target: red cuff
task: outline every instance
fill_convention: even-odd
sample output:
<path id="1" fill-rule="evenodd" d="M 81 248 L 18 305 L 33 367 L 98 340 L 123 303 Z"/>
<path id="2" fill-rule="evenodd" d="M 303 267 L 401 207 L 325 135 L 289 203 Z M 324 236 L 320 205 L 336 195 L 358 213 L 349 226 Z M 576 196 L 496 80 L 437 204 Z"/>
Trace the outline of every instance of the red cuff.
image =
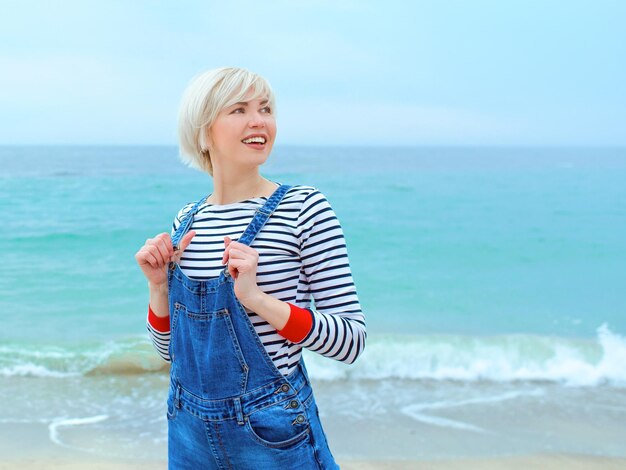
<path id="1" fill-rule="evenodd" d="M 170 331 L 169 315 L 162 317 L 157 316 L 153 311 L 149 304 L 148 309 L 148 323 L 156 330 L 162 333 L 166 333 Z"/>
<path id="2" fill-rule="evenodd" d="M 298 307 L 290 303 L 287 304 L 290 306 L 290 315 L 288 320 L 282 330 L 278 331 L 280 335 L 292 342 L 298 343 L 305 339 L 312 327 L 313 323 L 312 313 L 306 309 Z"/>

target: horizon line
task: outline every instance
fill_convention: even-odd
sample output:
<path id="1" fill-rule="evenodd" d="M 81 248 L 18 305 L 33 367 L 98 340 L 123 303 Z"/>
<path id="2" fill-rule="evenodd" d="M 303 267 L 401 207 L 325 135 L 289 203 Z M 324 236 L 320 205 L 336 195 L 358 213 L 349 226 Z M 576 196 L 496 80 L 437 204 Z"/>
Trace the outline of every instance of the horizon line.
<path id="1" fill-rule="evenodd" d="M 626 148 L 626 143 L 616 144 L 569 144 L 565 143 L 529 144 L 474 144 L 470 143 L 462 144 L 415 144 L 411 145 L 405 144 L 347 144 L 326 144 L 310 145 L 288 144 L 276 144 L 274 148 L 290 147 L 309 148 L 578 148 L 586 148 L 619 149 Z M 29 147 L 175 147 L 179 146 L 175 144 L 126 143 L 0 143 L 0 148 Z"/>

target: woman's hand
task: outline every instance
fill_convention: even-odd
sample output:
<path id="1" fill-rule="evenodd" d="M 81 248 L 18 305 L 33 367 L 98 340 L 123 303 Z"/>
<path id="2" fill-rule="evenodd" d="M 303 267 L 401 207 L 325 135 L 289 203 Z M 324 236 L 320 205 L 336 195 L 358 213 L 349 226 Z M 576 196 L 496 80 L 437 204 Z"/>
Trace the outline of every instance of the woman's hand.
<path id="1" fill-rule="evenodd" d="M 136 261 L 150 284 L 154 287 L 161 287 L 167 284 L 167 267 L 170 262 L 178 262 L 182 254 L 189 244 L 195 235 L 195 231 L 190 231 L 182 238 L 179 250 L 175 252 L 173 248 L 171 238 L 168 233 L 161 233 L 154 238 L 148 239 L 135 256 Z"/>
<path id="2" fill-rule="evenodd" d="M 222 261 L 222 265 L 228 263 L 228 271 L 235 281 L 234 287 L 235 295 L 243 305 L 251 309 L 251 305 L 263 294 L 261 290 L 257 285 L 256 278 L 259 256 L 257 251 L 247 245 L 231 240 L 227 235 L 224 239 L 225 245 L 225 250 Z"/>

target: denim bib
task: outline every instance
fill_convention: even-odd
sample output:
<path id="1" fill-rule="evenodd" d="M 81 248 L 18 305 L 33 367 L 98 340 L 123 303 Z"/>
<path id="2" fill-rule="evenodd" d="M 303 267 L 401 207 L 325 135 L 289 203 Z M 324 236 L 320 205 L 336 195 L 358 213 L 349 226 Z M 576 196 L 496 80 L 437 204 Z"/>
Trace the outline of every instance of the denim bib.
<path id="1" fill-rule="evenodd" d="M 333 469 L 338 468 L 329 449 L 325 435 L 320 423 L 317 408 L 303 360 L 289 376 L 283 376 L 271 360 L 242 305 L 234 294 L 234 279 L 229 275 L 227 266 L 217 277 L 204 280 L 191 279 L 185 275 L 177 263 L 169 263 L 168 278 L 171 338 L 169 348 L 171 364 L 167 414 L 168 422 L 168 457 L 170 469 Z M 249 246 L 263 227 L 291 186 L 281 185 L 255 214 L 238 241 Z M 190 229 L 204 197 L 186 214 L 171 239 L 175 248 L 183 237 Z"/>

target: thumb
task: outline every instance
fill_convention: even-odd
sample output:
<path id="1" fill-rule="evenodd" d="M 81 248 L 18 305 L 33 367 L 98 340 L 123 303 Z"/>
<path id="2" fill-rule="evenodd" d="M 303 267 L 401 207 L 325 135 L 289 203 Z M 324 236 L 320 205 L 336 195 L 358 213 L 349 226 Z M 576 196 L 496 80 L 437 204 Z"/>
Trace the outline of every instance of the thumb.
<path id="1" fill-rule="evenodd" d="M 189 231 L 182 239 L 180 243 L 180 251 L 183 252 L 188 246 L 193 238 L 196 234 L 196 232 L 194 231 Z"/>
<path id="2" fill-rule="evenodd" d="M 232 241 L 229 236 L 225 236 L 224 239 L 225 250 L 223 256 L 222 261 L 222 265 L 226 264 L 228 258 L 227 249 L 229 245 Z"/>

